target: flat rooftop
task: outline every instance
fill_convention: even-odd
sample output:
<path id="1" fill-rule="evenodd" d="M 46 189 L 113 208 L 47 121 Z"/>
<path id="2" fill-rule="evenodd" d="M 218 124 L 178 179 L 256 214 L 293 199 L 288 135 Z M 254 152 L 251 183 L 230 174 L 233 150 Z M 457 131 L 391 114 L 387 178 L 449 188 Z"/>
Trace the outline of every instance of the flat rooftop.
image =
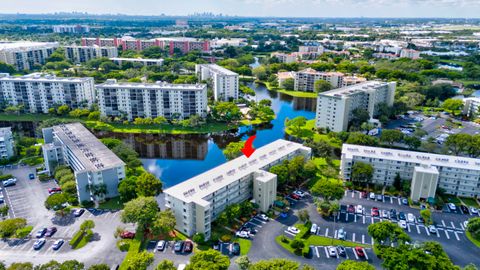
<path id="1" fill-rule="evenodd" d="M 201 64 L 202 67 L 206 67 L 213 71 L 214 72 L 224 75 L 234 76 L 238 76 L 238 74 L 230 70 L 220 66 L 216 64 Z"/>
<path id="2" fill-rule="evenodd" d="M 20 76 L 11 76 L 10 74 L 6 73 L 0 73 L 0 81 L 22 81 L 27 82 L 31 81 L 40 82 L 44 81 L 45 82 L 64 82 L 68 83 L 68 82 L 72 83 L 73 82 L 79 83 L 89 81 L 93 81 L 93 77 L 57 77 L 54 75 L 47 74 L 43 73 L 34 73 L 26 75 Z"/>
<path id="3" fill-rule="evenodd" d="M 242 178 L 259 170 L 269 164 L 300 149 L 311 150 L 301 144 L 280 139 L 257 149 L 249 158 L 243 155 L 205 172 L 167 189 L 163 192 L 171 196 L 188 203 L 193 201 L 199 204 L 205 204 L 203 198 Z"/>
<path id="4" fill-rule="evenodd" d="M 23 41 L 20 41 L 16 42 L 0 42 L 0 51 L 3 50 L 15 50 L 19 49 L 21 50 L 33 48 L 53 47 L 57 47 L 60 45 L 56 42 L 39 42 Z"/>
<path id="5" fill-rule="evenodd" d="M 112 57 L 114 58 L 109 58 L 110 60 L 115 61 L 124 61 L 141 62 L 145 62 L 143 61 L 152 62 L 162 62 L 165 60 L 163 59 L 156 59 L 138 58 L 128 58 Z"/>
<path id="6" fill-rule="evenodd" d="M 347 96 L 360 92 L 364 92 L 370 89 L 374 89 L 378 87 L 388 85 L 388 83 L 379 81 L 367 81 L 365 82 L 340 88 L 335 89 L 328 91 L 320 93 L 319 96 L 331 96 L 340 97 Z"/>
<path id="7" fill-rule="evenodd" d="M 101 171 L 110 168 L 122 166 L 126 164 L 109 149 L 86 128 L 80 123 L 71 123 L 62 125 L 54 126 L 53 130 L 56 136 L 72 151 L 74 155 L 80 162 L 84 166 L 84 170 L 95 171 Z"/>
<path id="8" fill-rule="evenodd" d="M 147 83 L 143 83 L 121 82 L 117 82 L 116 79 L 109 79 L 104 83 L 96 85 L 96 88 L 116 88 L 139 89 L 137 88 L 146 89 L 161 89 L 184 90 L 205 90 L 207 86 L 206 84 L 173 84 L 165 82 Z"/>
<path id="9" fill-rule="evenodd" d="M 412 151 L 401 150 L 385 148 L 364 146 L 359 145 L 343 144 L 342 149 L 342 155 L 350 159 L 354 156 L 359 156 L 380 159 L 384 159 L 421 164 L 428 165 L 449 167 L 473 170 L 480 170 L 480 159 L 453 156 L 449 155 L 443 155 Z"/>

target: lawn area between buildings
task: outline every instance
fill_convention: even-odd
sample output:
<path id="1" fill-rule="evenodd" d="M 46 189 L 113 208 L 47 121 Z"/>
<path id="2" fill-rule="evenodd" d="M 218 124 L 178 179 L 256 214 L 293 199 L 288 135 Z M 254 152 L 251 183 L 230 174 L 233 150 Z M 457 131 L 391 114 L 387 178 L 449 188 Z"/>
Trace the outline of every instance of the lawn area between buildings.
<path id="1" fill-rule="evenodd" d="M 306 98 L 317 98 L 317 93 L 310 92 L 296 91 L 281 89 L 280 90 L 276 90 L 277 92 L 285 94 L 293 97 Z"/>
<path id="2" fill-rule="evenodd" d="M 239 239 L 234 242 L 238 242 L 240 246 L 240 255 L 247 255 L 252 245 L 252 244 L 251 240 L 239 238 Z"/>
<path id="3" fill-rule="evenodd" d="M 477 208 L 479 207 L 479 205 L 475 199 L 473 198 L 459 198 L 465 205 Z"/>
<path id="4" fill-rule="evenodd" d="M 112 198 L 107 199 L 105 202 L 99 204 L 98 210 L 99 209 L 103 209 L 116 210 L 120 210 L 124 208 L 124 203 L 120 201 L 120 196 Z"/>
<path id="5" fill-rule="evenodd" d="M 312 139 L 315 141 L 325 141 L 333 147 L 337 148 L 341 148 L 342 141 L 338 140 L 339 139 L 329 137 L 327 134 L 318 134 L 320 133 L 314 131 L 315 127 L 315 119 L 311 119 L 313 120 L 308 120 L 305 125 L 306 126 L 301 127 L 299 134 L 293 134 L 292 128 L 288 127 L 285 130 L 286 133 L 292 136 L 298 137 L 302 139 L 314 138 Z"/>
<path id="6" fill-rule="evenodd" d="M 465 231 L 466 237 L 475 245 L 479 248 L 480 248 L 480 240 L 475 239 L 471 234 L 469 231 Z"/>

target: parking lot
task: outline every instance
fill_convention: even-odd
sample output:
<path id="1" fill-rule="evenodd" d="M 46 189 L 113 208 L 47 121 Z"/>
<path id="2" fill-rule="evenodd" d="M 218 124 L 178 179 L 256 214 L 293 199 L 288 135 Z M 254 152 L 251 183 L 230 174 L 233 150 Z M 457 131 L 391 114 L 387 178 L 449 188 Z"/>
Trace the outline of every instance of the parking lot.
<path id="1" fill-rule="evenodd" d="M 35 168 L 29 167 L 22 167 L 3 170 L 2 174 L 11 174 L 17 178 L 16 185 L 3 188 L 3 194 L 5 198 L 5 202 L 10 208 L 9 217 L 25 218 L 28 225 L 33 226 L 32 237 L 20 240 L 13 240 L 4 239 L 0 241 L 0 259 L 7 263 L 28 261 L 37 264 L 45 263 L 53 259 L 60 261 L 76 259 L 86 264 L 105 263 L 111 265 L 121 262 L 125 254 L 119 251 L 116 245 L 116 240 L 112 233 L 114 228 L 123 225 L 119 219 L 120 212 L 91 209 L 86 210 L 81 217 L 76 218 L 71 215 L 61 219 L 55 218 L 54 211 L 49 211 L 44 207 L 44 202 L 48 196 L 48 189 L 57 186 L 55 181 L 41 182 L 37 179 L 29 180 L 28 174 L 35 172 Z M 95 224 L 93 241 L 88 244 L 88 252 L 82 249 L 78 250 L 72 250 L 68 242 L 79 229 L 81 223 L 87 219 L 93 220 Z M 38 250 L 33 250 L 33 245 L 36 239 L 35 235 L 38 229 L 56 227 L 57 231 L 52 237 L 46 237 L 46 244 Z M 52 249 L 53 242 L 62 238 L 65 242 L 58 251 Z"/>

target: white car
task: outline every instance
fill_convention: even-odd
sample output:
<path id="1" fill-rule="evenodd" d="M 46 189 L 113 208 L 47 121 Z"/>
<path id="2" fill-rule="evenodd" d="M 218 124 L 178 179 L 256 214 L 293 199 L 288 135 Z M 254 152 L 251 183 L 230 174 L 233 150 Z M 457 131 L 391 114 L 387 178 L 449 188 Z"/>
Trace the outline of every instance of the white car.
<path id="1" fill-rule="evenodd" d="M 337 257 L 337 249 L 335 247 L 331 246 L 328 247 L 328 252 L 330 257 Z"/>
<path id="2" fill-rule="evenodd" d="M 389 217 L 389 212 L 386 210 L 382 210 L 381 213 L 381 217 L 384 218 L 388 219 Z"/>
<path id="3" fill-rule="evenodd" d="M 297 234 L 301 231 L 299 229 L 293 226 L 291 226 L 287 228 L 287 231 L 293 234 Z"/>
<path id="4" fill-rule="evenodd" d="M 467 228 L 468 224 L 468 220 L 467 220 L 463 222 L 463 225 L 465 229 Z"/>
<path id="5" fill-rule="evenodd" d="M 269 221 L 269 219 L 267 215 L 263 214 L 259 214 L 258 216 L 257 214 L 257 218 L 259 218 L 261 220 L 265 221 Z"/>
<path id="6" fill-rule="evenodd" d="M 375 200 L 375 193 L 371 192 L 369 193 L 369 197 L 371 200 Z"/>
<path id="7" fill-rule="evenodd" d="M 407 222 L 404 220 L 400 220 L 398 223 L 399 226 L 403 229 L 407 229 Z"/>
<path id="8" fill-rule="evenodd" d="M 235 235 L 240 238 L 244 238 L 246 239 L 250 237 L 248 232 L 246 231 L 237 231 Z"/>
<path id="9" fill-rule="evenodd" d="M 355 208 L 355 213 L 358 214 L 363 214 L 363 210 L 364 210 L 362 206 L 363 205 L 357 205 Z"/>
<path id="10" fill-rule="evenodd" d="M 470 207 L 470 210 L 471 214 L 478 214 L 478 209 L 474 207 Z"/>
<path id="11" fill-rule="evenodd" d="M 301 197 L 302 199 L 306 194 L 306 193 L 302 191 L 298 190 L 294 191 L 293 193 Z"/>
<path id="12" fill-rule="evenodd" d="M 408 213 L 407 216 L 407 221 L 410 223 L 415 223 L 415 217 L 412 213 Z"/>
<path id="13" fill-rule="evenodd" d="M 455 204 L 451 203 L 448 203 L 448 206 L 451 211 L 456 211 L 456 207 Z"/>
<path id="14" fill-rule="evenodd" d="M 436 234 L 437 233 L 437 229 L 434 225 L 430 225 L 429 227 L 428 225 L 428 229 L 430 233 Z"/>
<path id="15" fill-rule="evenodd" d="M 314 223 L 315 224 L 312 224 L 310 232 L 312 234 L 316 234 L 318 229 L 318 225 Z"/>

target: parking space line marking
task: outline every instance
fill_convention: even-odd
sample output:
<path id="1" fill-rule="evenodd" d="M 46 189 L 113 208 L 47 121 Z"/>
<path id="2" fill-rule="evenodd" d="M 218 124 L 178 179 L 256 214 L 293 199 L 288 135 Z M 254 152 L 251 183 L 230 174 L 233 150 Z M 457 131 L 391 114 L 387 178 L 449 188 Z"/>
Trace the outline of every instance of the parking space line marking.
<path id="1" fill-rule="evenodd" d="M 296 235 L 286 230 L 284 232 L 292 236 L 294 236 Z"/>
<path id="2" fill-rule="evenodd" d="M 453 229 L 457 229 L 456 228 L 454 224 L 453 221 L 449 222 L 451 223 Z"/>
<path id="3" fill-rule="evenodd" d="M 371 238 L 371 244 L 374 245 L 374 240 L 375 239 Z"/>
<path id="4" fill-rule="evenodd" d="M 324 248 L 325 254 L 328 259 L 329 256 L 328 251 L 326 245 Z"/>
<path id="5" fill-rule="evenodd" d="M 328 230 L 330 229 L 326 228 L 325 235 L 325 237 L 328 237 Z"/>
<path id="6" fill-rule="evenodd" d="M 344 195 L 346 197 L 348 192 L 346 189 Z"/>
<path id="7" fill-rule="evenodd" d="M 460 241 L 460 239 L 457 233 L 458 232 L 454 232 L 455 236 L 458 241 Z"/>
<path id="8" fill-rule="evenodd" d="M 393 204 L 393 197 L 390 197 L 390 203 Z"/>
<path id="9" fill-rule="evenodd" d="M 319 254 L 318 247 L 317 246 L 313 246 L 315 247 L 316 254 L 318 258 L 320 257 Z"/>
<path id="10" fill-rule="evenodd" d="M 416 225 L 417 233 L 420 234 L 420 229 L 418 225 Z"/>
<path id="11" fill-rule="evenodd" d="M 365 248 L 362 248 L 364 254 L 367 261 L 368 261 L 368 256 L 366 251 Z"/>
<path id="12" fill-rule="evenodd" d="M 407 226 L 408 232 L 411 232 L 410 226 L 411 225 L 407 223 Z"/>
<path id="13" fill-rule="evenodd" d="M 430 235 L 429 231 L 427 227 L 424 227 L 426 232 L 429 237 Z"/>
<path id="14" fill-rule="evenodd" d="M 350 197 L 354 198 L 354 194 L 356 193 L 352 192 L 352 196 Z"/>
<path id="15" fill-rule="evenodd" d="M 437 228 L 437 233 L 436 234 L 438 238 L 440 238 L 440 234 L 438 229 Z"/>
<path id="16" fill-rule="evenodd" d="M 443 227 L 446 227 L 445 221 L 443 219 L 441 220 L 442 222 Z"/>
<path id="17" fill-rule="evenodd" d="M 374 218 L 372 216 L 371 218 L 371 224 L 375 223 L 374 222 Z"/>
<path id="18" fill-rule="evenodd" d="M 401 201 L 399 197 L 398 200 L 398 205 L 401 205 Z"/>
<path id="19" fill-rule="evenodd" d="M 464 230 L 465 230 L 465 229 L 462 223 L 460 223 L 461 229 Z"/>
<path id="20" fill-rule="evenodd" d="M 357 222 L 357 217 L 358 216 L 354 215 L 354 222 Z"/>
<path id="21" fill-rule="evenodd" d="M 355 233 L 353 233 L 352 236 L 352 242 L 355 242 Z"/>
<path id="22" fill-rule="evenodd" d="M 449 239 L 450 239 L 449 235 L 447 231 L 448 230 L 444 230 L 445 234 L 448 240 Z"/>
<path id="23" fill-rule="evenodd" d="M 362 244 L 365 244 L 365 235 L 362 234 Z"/>
<path id="24" fill-rule="evenodd" d="M 337 239 L 337 230 L 335 230 L 334 233 L 334 239 Z"/>
<path id="25" fill-rule="evenodd" d="M 363 224 L 365 224 L 365 216 L 363 216 Z"/>
<path id="26" fill-rule="evenodd" d="M 354 253 L 356 259 L 358 260 L 359 259 L 358 256 L 355 251 L 353 247 L 351 248 L 353 253 Z"/>
<path id="27" fill-rule="evenodd" d="M 348 218 L 349 214 L 347 213 L 345 216 L 345 221 L 348 222 Z"/>

